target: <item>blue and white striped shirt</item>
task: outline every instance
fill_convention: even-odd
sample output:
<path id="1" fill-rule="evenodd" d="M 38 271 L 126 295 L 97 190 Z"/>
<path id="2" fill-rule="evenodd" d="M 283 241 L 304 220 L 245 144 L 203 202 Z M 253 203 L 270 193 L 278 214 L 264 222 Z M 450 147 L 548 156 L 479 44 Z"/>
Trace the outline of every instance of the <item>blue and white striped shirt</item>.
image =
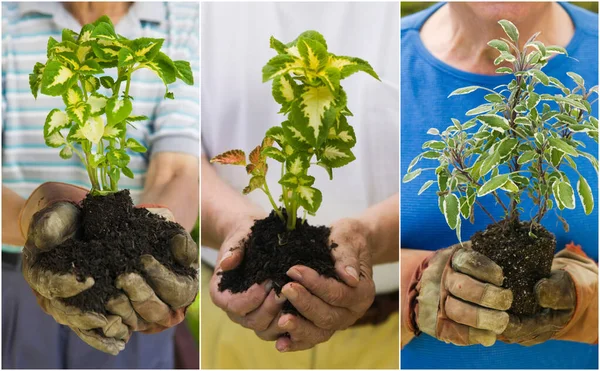
<path id="1" fill-rule="evenodd" d="M 60 40 L 63 27 L 78 31 L 82 28 L 69 12 L 59 3 L 2 3 L 2 80 L 3 105 L 2 132 L 2 168 L 3 184 L 26 199 L 39 184 L 49 181 L 61 181 L 89 188 L 90 184 L 85 167 L 76 155 L 67 161 L 59 157 L 59 149 L 47 147 L 44 142 L 43 129 L 47 114 L 54 108 L 65 109 L 61 97 L 52 97 L 39 94 L 36 101 L 29 88 L 28 76 L 36 62 L 46 62 L 46 42 L 50 36 Z M 121 176 L 120 187 L 130 189 L 134 202 L 138 200 L 143 188 L 150 155 L 161 151 L 178 152 L 199 155 L 199 16 L 199 3 L 159 3 L 139 2 L 133 4 L 127 13 L 115 27 L 118 33 L 130 39 L 142 37 L 161 38 L 166 39 L 161 50 L 174 60 L 185 60 L 190 61 L 195 80 L 195 86 L 188 86 L 179 81 L 169 87 L 175 96 L 175 100 L 162 99 L 165 91 L 163 82 L 151 71 L 145 69 L 137 71 L 132 75 L 130 95 L 134 97 L 132 115 L 146 115 L 150 120 L 135 123 L 136 129 L 128 127 L 128 136 L 133 137 L 149 149 L 146 154 L 131 153 L 130 168 L 135 176 L 134 180 Z M 116 68 L 104 71 L 116 79 Z M 101 87 L 99 92 L 108 96 L 108 90 Z M 3 245 L 3 251 L 12 250 Z"/>

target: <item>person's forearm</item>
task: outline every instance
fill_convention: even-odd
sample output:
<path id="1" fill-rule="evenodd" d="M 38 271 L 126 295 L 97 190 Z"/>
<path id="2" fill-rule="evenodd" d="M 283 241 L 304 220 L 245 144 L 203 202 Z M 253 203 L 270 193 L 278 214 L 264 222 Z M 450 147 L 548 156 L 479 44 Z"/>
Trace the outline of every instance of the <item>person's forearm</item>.
<path id="1" fill-rule="evenodd" d="M 367 226 L 370 232 L 370 242 L 373 264 L 380 264 L 398 261 L 399 251 L 399 194 L 395 195 L 367 209 L 360 218 Z"/>
<path id="2" fill-rule="evenodd" d="M 411 341 L 414 335 L 407 327 L 409 314 L 408 311 L 408 287 L 415 271 L 425 258 L 433 252 L 425 250 L 401 249 L 400 259 L 401 265 L 400 305 L 401 313 L 401 347 L 403 347 Z"/>
<path id="3" fill-rule="evenodd" d="M 253 203 L 239 192 L 234 190 L 225 182 L 221 179 L 204 155 L 202 156 L 201 173 L 202 182 L 201 183 L 202 191 L 201 208 L 201 237 L 202 245 L 216 249 L 219 248 L 227 235 L 235 226 L 237 222 L 241 217 L 252 216 L 259 218 L 265 215 L 265 211 L 257 205 Z"/>
<path id="4" fill-rule="evenodd" d="M 147 176 L 146 183 L 141 199 L 141 204 L 153 204 L 164 205 L 170 209 L 176 221 L 188 231 L 192 230 L 198 217 L 199 194 L 198 189 L 198 158 L 194 156 L 174 153 L 158 153 L 151 161 Z"/>
<path id="5" fill-rule="evenodd" d="M 21 197 L 15 192 L 4 186 L 2 186 L 2 243 L 18 246 L 24 246 L 25 241 L 21 234 L 19 226 L 19 214 L 26 200 Z"/>

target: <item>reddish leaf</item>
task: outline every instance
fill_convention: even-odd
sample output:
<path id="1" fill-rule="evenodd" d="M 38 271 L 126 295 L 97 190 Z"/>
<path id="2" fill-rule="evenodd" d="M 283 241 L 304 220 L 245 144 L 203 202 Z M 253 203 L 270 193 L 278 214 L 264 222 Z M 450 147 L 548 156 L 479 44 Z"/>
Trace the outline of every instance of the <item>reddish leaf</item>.
<path id="1" fill-rule="evenodd" d="M 239 165 L 246 165 L 245 155 L 244 151 L 240 150 L 230 150 L 214 157 L 209 161 L 212 163 L 226 164 Z"/>
<path id="2" fill-rule="evenodd" d="M 250 162 L 253 164 L 258 164 L 263 161 L 262 160 L 260 155 L 261 151 L 261 146 L 259 145 L 250 153 L 249 158 Z"/>

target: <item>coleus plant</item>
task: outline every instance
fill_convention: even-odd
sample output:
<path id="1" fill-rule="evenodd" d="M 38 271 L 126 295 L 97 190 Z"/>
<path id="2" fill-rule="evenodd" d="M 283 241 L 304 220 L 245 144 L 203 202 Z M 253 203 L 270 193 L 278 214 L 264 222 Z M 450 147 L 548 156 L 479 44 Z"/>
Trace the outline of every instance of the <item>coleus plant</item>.
<path id="1" fill-rule="evenodd" d="M 477 199 L 485 196 L 493 197 L 504 213 L 504 220 L 518 223 L 520 213 L 525 211 L 519 205 L 524 195 L 530 196 L 535 208 L 530 211 L 531 226 L 540 222 L 550 210 L 554 210 L 568 232 L 568 224 L 560 214 L 561 209 L 575 209 L 577 192 L 585 213 L 589 215 L 594 207 L 592 190 L 585 176 L 578 171 L 574 157 L 585 157 L 598 172 L 598 160 L 585 150 L 585 144 L 577 138 L 585 134 L 598 143 L 598 119 L 592 116 L 592 106 L 597 100 L 598 86 L 586 88 L 584 78 L 573 72 L 566 73 L 576 86 L 571 90 L 557 78 L 546 75 L 542 70 L 552 56 L 567 53 L 563 47 L 546 45 L 536 39 L 540 32 L 533 35 L 519 48 L 519 32 L 511 22 L 502 19 L 499 23 L 508 37 L 491 41 L 487 44 L 501 52 L 494 62 L 495 65 L 505 64 L 495 71 L 499 74 L 509 74 L 514 76 L 511 82 L 492 89 L 479 86 L 468 86 L 453 91 L 449 96 L 466 94 L 482 89 L 489 93 L 484 97 L 485 103 L 468 111 L 465 115 L 474 117 L 462 123 L 454 117 L 450 126 L 443 131 L 433 128 L 427 130 L 435 139 L 425 142 L 422 147 L 424 151 L 411 162 L 403 181 L 409 182 L 428 169 L 434 171 L 437 179 L 425 182 L 419 191 L 419 195 L 435 183 L 438 187 L 439 207 L 450 227 L 456 230 L 459 241 L 462 218 L 474 221 L 474 204 L 479 206 L 495 223 L 493 216 Z M 437 167 L 414 168 L 422 160 L 438 161 Z M 578 177 L 575 187 L 563 167 L 570 167 Z M 552 94 L 539 92 L 541 86 Z M 530 228 L 530 237 L 536 238 Z M 503 192 L 507 197 L 500 197 Z"/>
<path id="2" fill-rule="evenodd" d="M 79 33 L 63 28 L 61 42 L 50 37 L 47 46 L 47 60 L 45 64 L 38 62 L 29 76 L 30 90 L 36 99 L 39 92 L 51 96 L 61 96 L 67 110 L 53 109 L 47 116 L 44 128 L 45 144 L 51 147 L 60 148 L 60 156 L 67 160 L 75 153 L 85 165 L 92 185 L 91 194 L 106 194 L 118 191 L 118 182 L 122 173 L 131 179 L 134 175 L 128 166 L 130 158 L 126 151 L 145 152 L 146 148 L 134 139 L 126 137 L 127 126 L 137 121 L 145 121 L 148 117 L 132 115 L 134 97 L 129 95 L 131 76 L 135 71 L 145 68 L 155 72 L 166 86 L 165 98 L 174 99 L 173 93 L 167 87 L 178 79 L 193 86 L 193 76 L 189 61 L 173 61 L 160 50 L 165 39 L 141 38 L 130 40 L 117 34 L 111 21 L 107 16 L 102 16 L 96 22 L 84 25 Z M 116 79 L 104 73 L 106 68 L 117 68 Z M 109 95 L 101 94 L 101 86 L 105 88 Z"/>
<path id="3" fill-rule="evenodd" d="M 328 52 L 327 44 L 323 36 L 315 31 L 306 31 L 293 41 L 285 44 L 271 36 L 270 45 L 277 53 L 262 69 L 263 83 L 272 80 L 272 93 L 275 101 L 281 105 L 280 113 L 286 116 L 286 120 L 267 131 L 263 140 L 248 156 L 249 164 L 243 150 L 230 150 L 211 159 L 212 163 L 243 165 L 251 177 L 248 186 L 242 191 L 245 195 L 259 188 L 267 195 L 274 210 L 290 231 L 296 228 L 297 212 L 301 206 L 306 213 L 314 215 L 322 203 L 322 192 L 313 186 L 316 178 L 307 174 L 311 165 L 318 165 L 324 168 L 332 180 L 333 169 L 346 165 L 356 159 L 351 149 L 356 143 L 355 133 L 347 118 L 353 114 L 347 107 L 346 93 L 340 84 L 341 80 L 359 71 L 365 72 L 379 80 L 378 76 L 367 61 L 354 57 L 338 56 Z M 266 179 L 268 157 L 282 164 L 280 183 L 282 191 L 280 199 L 286 211 L 286 216 L 277 205 L 269 189 Z"/>

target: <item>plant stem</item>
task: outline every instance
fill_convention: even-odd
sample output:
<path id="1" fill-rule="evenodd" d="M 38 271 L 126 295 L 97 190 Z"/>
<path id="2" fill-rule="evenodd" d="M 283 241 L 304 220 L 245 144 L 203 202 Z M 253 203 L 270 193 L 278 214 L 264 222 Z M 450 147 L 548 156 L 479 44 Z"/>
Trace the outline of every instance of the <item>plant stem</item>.
<path id="1" fill-rule="evenodd" d="M 283 214 L 279 208 L 277 206 L 269 190 L 267 182 L 265 180 L 263 189 L 261 188 L 266 195 L 267 195 L 270 202 L 275 212 L 282 221 L 285 221 Z"/>
<path id="2" fill-rule="evenodd" d="M 296 196 L 294 191 L 292 195 L 291 207 L 287 210 L 287 225 L 286 227 L 288 231 L 294 230 L 296 226 L 297 214 Z"/>

